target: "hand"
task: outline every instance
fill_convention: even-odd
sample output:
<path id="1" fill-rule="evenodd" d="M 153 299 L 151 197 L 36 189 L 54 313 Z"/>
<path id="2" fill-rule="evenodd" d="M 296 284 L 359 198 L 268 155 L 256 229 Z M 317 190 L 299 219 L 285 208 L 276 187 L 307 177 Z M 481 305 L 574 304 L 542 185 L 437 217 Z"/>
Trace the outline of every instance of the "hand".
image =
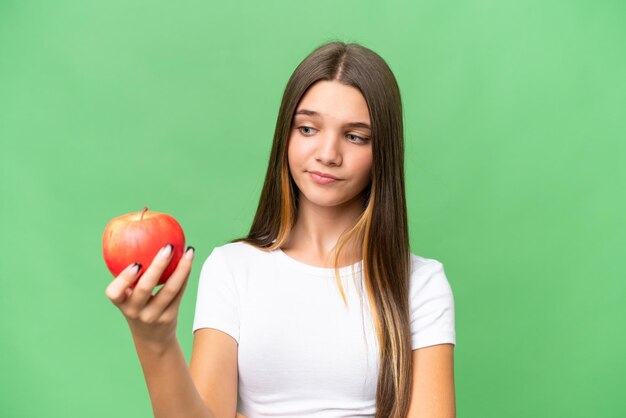
<path id="1" fill-rule="evenodd" d="M 154 288 L 171 259 L 173 248 L 169 243 L 156 255 L 149 267 L 141 277 L 133 290 L 130 286 L 136 279 L 140 266 L 130 265 L 111 282 L 106 289 L 105 294 L 120 310 L 125 317 L 130 327 L 135 342 L 142 342 L 154 347 L 164 347 L 176 338 L 176 329 L 179 306 L 190 274 L 194 253 L 193 247 L 189 247 L 179 262 L 174 272 L 157 293 L 153 295 Z"/>
<path id="2" fill-rule="evenodd" d="M 235 418 L 246 418 L 245 416 L 239 413 L 237 413 Z"/>

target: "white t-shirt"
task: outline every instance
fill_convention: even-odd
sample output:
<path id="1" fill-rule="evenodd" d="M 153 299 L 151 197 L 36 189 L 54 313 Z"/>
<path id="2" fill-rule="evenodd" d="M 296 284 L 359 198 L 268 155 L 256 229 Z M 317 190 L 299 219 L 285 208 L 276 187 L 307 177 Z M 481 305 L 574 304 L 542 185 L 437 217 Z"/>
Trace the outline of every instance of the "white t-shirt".
<path id="1" fill-rule="evenodd" d="M 363 281 L 362 261 L 339 269 L 348 305 L 346 309 L 335 280 L 334 269 L 313 266 L 293 259 L 280 249 L 269 252 L 240 241 L 214 248 L 202 266 L 199 281 L 193 329 L 214 328 L 227 333 L 238 342 L 238 411 L 249 418 L 272 417 L 374 417 L 378 366 L 378 346 L 370 308 Z M 456 344 L 453 294 L 440 261 L 411 254 L 410 309 L 412 349 L 443 343 Z M 359 290 L 363 296 L 360 304 Z"/>

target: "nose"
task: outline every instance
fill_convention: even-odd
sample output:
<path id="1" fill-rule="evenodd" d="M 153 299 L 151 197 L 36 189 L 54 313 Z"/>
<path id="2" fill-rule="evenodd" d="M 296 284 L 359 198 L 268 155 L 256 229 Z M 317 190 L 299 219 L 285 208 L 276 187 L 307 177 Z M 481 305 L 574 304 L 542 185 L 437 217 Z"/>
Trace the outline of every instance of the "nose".
<path id="1" fill-rule="evenodd" d="M 320 135 L 319 145 L 316 151 L 316 160 L 325 165 L 333 165 L 337 166 L 341 165 L 342 160 L 341 143 L 341 138 L 336 134 L 332 132 L 328 132 L 324 135 Z"/>

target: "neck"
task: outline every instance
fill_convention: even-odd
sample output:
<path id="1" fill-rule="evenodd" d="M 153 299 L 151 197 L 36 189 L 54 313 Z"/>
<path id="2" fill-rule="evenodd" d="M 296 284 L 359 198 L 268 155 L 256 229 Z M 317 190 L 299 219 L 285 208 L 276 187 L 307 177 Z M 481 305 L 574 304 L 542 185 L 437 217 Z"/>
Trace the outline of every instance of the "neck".
<path id="1" fill-rule="evenodd" d="M 304 253 L 314 258 L 330 262 L 334 258 L 332 252 L 341 234 L 353 226 L 361 214 L 363 209 L 360 197 L 354 199 L 341 205 L 331 206 L 321 206 L 313 204 L 301 195 L 300 195 L 297 219 L 286 242 L 282 245 L 283 250 L 295 253 Z M 342 264 L 351 264 L 361 260 L 362 256 L 360 247 L 349 241 L 343 249 L 343 254 L 338 261 Z"/>

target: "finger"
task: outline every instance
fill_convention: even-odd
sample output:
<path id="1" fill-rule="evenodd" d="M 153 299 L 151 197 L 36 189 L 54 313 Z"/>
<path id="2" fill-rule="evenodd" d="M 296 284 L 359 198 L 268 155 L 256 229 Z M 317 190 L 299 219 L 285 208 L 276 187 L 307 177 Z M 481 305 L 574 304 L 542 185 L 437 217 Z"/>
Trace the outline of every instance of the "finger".
<path id="1" fill-rule="evenodd" d="M 146 306 L 146 308 L 149 312 L 150 317 L 156 318 L 160 317 L 163 312 L 176 298 L 180 298 L 180 296 L 184 290 L 184 284 L 189 276 L 192 265 L 195 249 L 189 245 L 187 250 L 179 262 L 173 273 L 163 286 Z"/>
<path id="2" fill-rule="evenodd" d="M 153 261 L 134 287 L 132 295 L 129 297 L 128 302 L 129 306 L 135 309 L 142 308 L 152 296 L 153 291 L 164 271 L 170 263 L 174 248 L 172 244 L 168 244 L 161 249 L 153 259 Z"/>
<path id="3" fill-rule="evenodd" d="M 105 291 L 106 296 L 116 305 L 120 304 L 127 298 L 129 287 L 136 279 L 138 274 L 142 267 L 140 263 L 135 262 L 124 269 L 107 287 Z"/>
<path id="4" fill-rule="evenodd" d="M 189 276 L 187 276 L 180 290 L 174 299 L 163 311 L 158 319 L 162 323 L 168 322 L 167 323 L 175 321 L 178 316 L 178 310 L 181 302 L 185 293 L 185 288 L 187 287 L 187 283 L 189 283 Z"/>
<path id="5" fill-rule="evenodd" d="M 189 281 L 189 273 L 185 279 L 181 288 L 179 292 L 176 296 L 171 302 L 164 310 L 160 318 L 165 321 L 170 321 L 177 317 L 180 304 L 184 295 L 185 290 L 187 285 Z"/>

